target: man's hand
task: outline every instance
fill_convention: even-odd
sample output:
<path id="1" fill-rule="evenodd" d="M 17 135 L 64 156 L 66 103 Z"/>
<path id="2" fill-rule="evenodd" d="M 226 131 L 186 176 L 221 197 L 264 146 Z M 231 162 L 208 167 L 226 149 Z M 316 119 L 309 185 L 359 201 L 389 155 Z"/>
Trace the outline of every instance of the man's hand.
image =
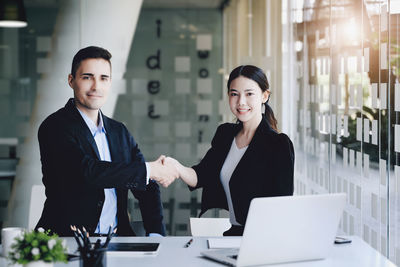
<path id="1" fill-rule="evenodd" d="M 178 171 L 178 175 L 180 176 L 180 172 L 179 171 L 182 166 L 179 161 L 178 161 L 174 158 L 170 157 L 166 157 L 164 156 L 161 161 L 162 161 L 162 164 L 167 165 L 171 165 Z"/>
<path id="2" fill-rule="evenodd" d="M 150 162 L 149 161 L 150 167 L 150 173 L 149 177 L 154 180 L 156 181 L 164 187 L 168 187 L 175 179 L 179 178 L 179 174 L 177 170 L 175 165 L 171 162 L 165 162 L 166 157 L 162 154 L 156 161 Z"/>
<path id="3" fill-rule="evenodd" d="M 180 163 L 180 162 L 175 159 L 171 157 L 166 157 L 161 159 L 163 164 L 166 165 L 170 165 L 174 166 L 177 171 L 180 178 L 188 185 L 192 187 L 196 187 L 198 180 L 196 172 L 192 168 L 186 167 Z"/>

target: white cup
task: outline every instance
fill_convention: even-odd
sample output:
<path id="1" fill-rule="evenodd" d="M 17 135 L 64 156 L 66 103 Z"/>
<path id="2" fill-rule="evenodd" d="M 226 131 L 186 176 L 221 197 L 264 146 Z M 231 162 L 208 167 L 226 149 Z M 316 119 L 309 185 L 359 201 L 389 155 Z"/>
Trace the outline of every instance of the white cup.
<path id="1" fill-rule="evenodd" d="M 21 236 L 22 236 L 24 230 L 23 228 L 15 227 L 6 227 L 8 228 L 3 228 L 1 232 L 2 248 L 2 256 L 4 257 L 8 257 L 8 255 L 11 250 L 11 245 L 15 243 L 15 238 Z"/>

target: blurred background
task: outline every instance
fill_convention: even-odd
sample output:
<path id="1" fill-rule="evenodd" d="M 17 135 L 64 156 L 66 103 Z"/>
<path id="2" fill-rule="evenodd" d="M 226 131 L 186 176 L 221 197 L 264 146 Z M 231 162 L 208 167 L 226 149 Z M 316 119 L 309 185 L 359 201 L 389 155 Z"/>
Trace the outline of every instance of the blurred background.
<path id="1" fill-rule="evenodd" d="M 288 134 L 296 146 L 295 194 L 311 194 L 345 192 L 349 198 L 340 225 L 343 234 L 360 236 L 376 249 L 400 266 L 400 117 L 400 0 L 149 0 L 26 0 L 19 7 L 25 11 L 27 26 L 19 28 L 0 27 L 0 226 L 34 227 L 41 212 L 41 168 L 37 135 L 38 126 L 48 115 L 62 107 L 73 94 L 67 83 L 73 56 L 80 48 L 91 45 L 101 46 L 112 52 L 113 76 L 112 93 L 103 113 L 123 122 L 134 136 L 147 160 L 154 160 L 161 154 L 171 155 L 189 166 L 197 163 L 207 151 L 218 124 L 234 121 L 227 103 L 226 82 L 231 69 L 242 64 L 258 65 L 268 74 L 272 94 L 270 103 L 278 119 L 280 131 Z M 189 218 L 199 214 L 201 189 L 191 193 L 180 180 L 161 192 L 168 235 L 189 235 Z M 136 200 L 130 195 L 129 206 L 132 222 L 141 220 Z M 229 217 L 226 211 L 210 210 L 205 217 Z M 5 3 L 22 3 L 18 0 L 1 0 Z"/>

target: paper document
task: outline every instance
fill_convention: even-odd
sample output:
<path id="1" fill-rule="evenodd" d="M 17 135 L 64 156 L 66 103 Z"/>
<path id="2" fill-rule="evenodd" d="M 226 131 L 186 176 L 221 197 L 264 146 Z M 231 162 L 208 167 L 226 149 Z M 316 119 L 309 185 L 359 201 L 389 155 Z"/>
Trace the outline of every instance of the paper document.
<path id="1" fill-rule="evenodd" d="M 208 239 L 208 243 L 209 249 L 231 248 L 240 248 L 242 237 L 229 237 L 225 238 L 210 238 Z"/>

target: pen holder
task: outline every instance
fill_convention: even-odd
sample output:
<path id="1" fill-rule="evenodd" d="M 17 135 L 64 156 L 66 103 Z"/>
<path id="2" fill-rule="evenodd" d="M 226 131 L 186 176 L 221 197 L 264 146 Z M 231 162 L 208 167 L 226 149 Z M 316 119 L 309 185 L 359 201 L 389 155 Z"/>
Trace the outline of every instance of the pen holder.
<path id="1" fill-rule="evenodd" d="M 81 259 L 80 260 L 80 267 L 106 267 L 106 263 L 107 259 L 106 258 L 106 254 L 107 248 L 99 248 L 95 249 L 84 249 L 80 250 Z"/>

